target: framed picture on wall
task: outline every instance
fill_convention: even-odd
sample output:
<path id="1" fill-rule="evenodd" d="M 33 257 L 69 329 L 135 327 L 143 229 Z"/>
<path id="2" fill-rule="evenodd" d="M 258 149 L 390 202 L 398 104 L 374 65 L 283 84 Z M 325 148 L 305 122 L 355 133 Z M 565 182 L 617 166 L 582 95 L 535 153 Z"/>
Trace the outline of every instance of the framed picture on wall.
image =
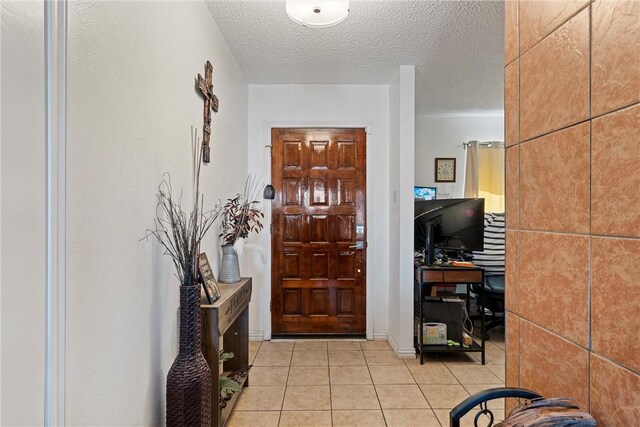
<path id="1" fill-rule="evenodd" d="M 451 183 L 455 182 L 456 178 L 456 158 L 435 158 L 435 182 L 447 182 Z"/>

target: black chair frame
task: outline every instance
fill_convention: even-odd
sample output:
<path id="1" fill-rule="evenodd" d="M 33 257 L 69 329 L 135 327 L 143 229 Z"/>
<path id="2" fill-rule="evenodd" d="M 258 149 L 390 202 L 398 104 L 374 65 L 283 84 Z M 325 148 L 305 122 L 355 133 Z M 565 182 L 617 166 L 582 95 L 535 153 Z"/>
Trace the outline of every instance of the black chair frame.
<path id="1" fill-rule="evenodd" d="M 505 292 L 496 292 L 491 290 L 484 284 L 485 300 L 485 307 L 480 307 L 481 310 L 485 308 L 485 319 L 487 319 L 485 325 L 485 340 L 490 340 L 489 331 L 495 327 L 505 325 L 505 305 L 504 301 L 505 297 Z M 480 285 L 472 285 L 471 289 L 474 294 L 479 295 L 480 291 Z M 471 319 L 478 319 L 480 315 L 474 315 Z M 487 308 L 491 314 L 487 313 L 486 310 Z"/>
<path id="2" fill-rule="evenodd" d="M 494 388 L 485 390 L 477 393 L 467 398 L 450 411 L 450 427 L 460 427 L 461 418 L 479 405 L 480 409 L 475 418 L 474 425 L 477 427 L 478 420 L 481 415 L 487 415 L 490 420 L 489 426 L 493 425 L 493 413 L 487 407 L 486 403 L 491 400 L 505 398 L 520 398 L 530 400 L 542 398 L 538 393 L 525 389 L 510 387 L 505 387 L 501 388 Z"/>

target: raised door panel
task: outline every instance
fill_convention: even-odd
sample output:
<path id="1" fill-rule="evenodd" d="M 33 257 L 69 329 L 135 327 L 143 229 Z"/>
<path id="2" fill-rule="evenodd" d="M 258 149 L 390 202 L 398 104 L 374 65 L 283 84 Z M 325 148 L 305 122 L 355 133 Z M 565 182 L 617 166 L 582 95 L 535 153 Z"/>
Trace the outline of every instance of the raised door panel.
<path id="1" fill-rule="evenodd" d="M 302 165 L 302 141 L 298 140 L 299 141 L 283 141 L 283 160 L 282 164 L 285 169 L 301 169 Z"/>
<path id="2" fill-rule="evenodd" d="M 335 215 L 335 222 L 336 242 L 341 243 L 355 243 L 355 237 L 356 233 L 355 226 L 355 215 Z"/>
<path id="3" fill-rule="evenodd" d="M 310 257 L 310 280 L 329 280 L 329 256 L 326 251 L 322 252 L 314 251 L 313 252 Z"/>
<path id="4" fill-rule="evenodd" d="M 336 279 L 341 280 L 348 279 L 352 280 L 356 278 L 356 252 L 352 250 L 348 250 L 346 251 L 341 251 L 338 253 L 336 267 Z"/>
<path id="5" fill-rule="evenodd" d="M 356 146 L 355 141 L 337 141 L 337 169 L 356 169 Z"/>
<path id="6" fill-rule="evenodd" d="M 303 221 L 303 216 L 298 214 L 292 215 L 282 215 L 283 220 L 282 231 L 282 243 L 299 243 L 302 241 Z"/>
<path id="7" fill-rule="evenodd" d="M 356 179 L 338 178 L 337 181 L 337 198 L 339 206 L 355 206 L 356 202 Z"/>
<path id="8" fill-rule="evenodd" d="M 282 279 L 284 280 L 300 280 L 301 278 L 301 254 L 298 252 L 282 252 L 282 259 L 281 263 Z"/>
<path id="9" fill-rule="evenodd" d="M 286 206 L 302 206 L 302 198 L 303 184 L 301 178 L 284 178 L 282 185 L 282 190 L 283 204 Z"/>
<path id="10" fill-rule="evenodd" d="M 319 206 L 329 206 L 329 190 L 328 179 L 322 178 L 309 178 L 309 204 L 314 207 Z"/>
<path id="11" fill-rule="evenodd" d="M 326 215 L 309 215 L 309 233 L 310 231 L 309 242 L 312 243 L 330 243 L 330 232 L 329 217 Z"/>
<path id="12" fill-rule="evenodd" d="M 286 288 L 282 290 L 284 303 L 283 314 L 289 316 L 298 316 L 302 315 L 302 298 L 300 289 L 288 289 Z"/>
<path id="13" fill-rule="evenodd" d="M 337 315 L 342 316 L 346 315 L 351 316 L 355 315 L 355 308 L 356 304 L 355 293 L 353 289 L 340 289 L 340 287 L 337 291 L 337 309 Z"/>
<path id="14" fill-rule="evenodd" d="M 330 289 L 326 288 L 321 289 L 309 289 L 309 316 L 330 316 Z"/>
<path id="15" fill-rule="evenodd" d="M 329 141 L 310 141 L 310 169 L 328 169 L 329 165 Z"/>

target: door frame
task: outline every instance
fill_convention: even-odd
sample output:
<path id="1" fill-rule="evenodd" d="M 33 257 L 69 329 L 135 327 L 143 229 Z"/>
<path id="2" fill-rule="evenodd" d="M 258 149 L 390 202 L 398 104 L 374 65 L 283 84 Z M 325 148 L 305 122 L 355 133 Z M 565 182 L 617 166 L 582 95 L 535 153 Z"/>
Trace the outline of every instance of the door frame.
<path id="1" fill-rule="evenodd" d="M 69 15 L 67 2 L 44 2 L 45 58 L 45 82 L 46 182 L 46 266 L 45 321 L 44 412 L 44 425 L 66 425 L 66 344 L 67 340 L 66 325 L 67 263 L 67 110 L 67 64 Z"/>
<path id="2" fill-rule="evenodd" d="M 271 181 L 271 157 L 269 148 L 271 144 L 271 128 L 365 128 L 367 149 L 366 154 L 366 200 L 367 242 L 371 241 L 375 215 L 372 215 L 376 193 L 372 187 L 374 170 L 372 156 L 373 150 L 369 149 L 375 136 L 373 122 L 369 121 L 265 121 L 263 128 L 263 139 L 266 153 L 263 157 L 263 176 L 265 180 Z M 263 339 L 267 340 L 271 339 L 272 330 L 270 305 L 271 301 L 271 284 L 272 250 L 271 233 L 261 233 L 262 244 L 265 249 L 266 257 L 262 272 L 263 282 L 261 305 L 262 305 Z M 366 338 L 370 340 L 374 339 L 373 327 L 374 299 L 372 262 L 368 261 L 366 265 Z M 272 220 L 271 203 L 264 203 L 265 229 L 269 230 Z M 372 260 L 373 256 L 370 250 L 371 245 L 367 245 L 366 260 Z"/>

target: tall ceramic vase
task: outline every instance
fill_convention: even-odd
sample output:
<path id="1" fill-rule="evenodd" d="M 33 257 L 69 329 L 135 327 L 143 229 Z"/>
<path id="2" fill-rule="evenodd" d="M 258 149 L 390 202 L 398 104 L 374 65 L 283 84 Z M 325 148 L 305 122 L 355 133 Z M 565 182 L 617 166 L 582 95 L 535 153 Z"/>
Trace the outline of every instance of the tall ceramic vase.
<path id="1" fill-rule="evenodd" d="M 180 330 L 179 353 L 168 373 L 166 387 L 166 426 L 210 426 L 211 418 L 211 372 L 201 350 L 200 285 L 194 286 L 180 286 Z"/>
<path id="2" fill-rule="evenodd" d="M 239 281 L 241 277 L 240 274 L 238 255 L 232 244 L 226 244 L 222 246 L 223 254 L 221 264 L 219 282 L 224 283 L 235 283 Z"/>

